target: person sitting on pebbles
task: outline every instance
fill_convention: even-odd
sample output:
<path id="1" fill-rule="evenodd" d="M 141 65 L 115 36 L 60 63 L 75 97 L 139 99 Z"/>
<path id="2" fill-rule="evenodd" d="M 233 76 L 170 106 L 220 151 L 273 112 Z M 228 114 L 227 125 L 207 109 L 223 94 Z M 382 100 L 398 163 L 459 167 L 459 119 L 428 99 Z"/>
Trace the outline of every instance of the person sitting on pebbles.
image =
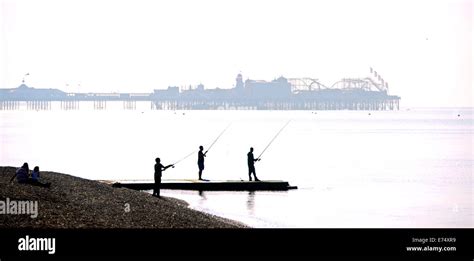
<path id="1" fill-rule="evenodd" d="M 34 168 L 31 179 L 29 176 L 29 168 L 28 163 L 25 162 L 16 172 L 15 174 L 10 181 L 11 182 L 16 176 L 18 183 L 23 184 L 29 184 L 37 186 L 46 187 L 50 187 L 51 183 L 43 183 L 39 181 L 39 167 L 37 166 Z"/>
<path id="2" fill-rule="evenodd" d="M 35 166 L 31 175 L 31 179 L 34 184 L 37 185 L 41 186 L 50 187 L 51 183 L 43 183 L 39 181 L 40 176 L 39 167 L 37 166 Z"/>

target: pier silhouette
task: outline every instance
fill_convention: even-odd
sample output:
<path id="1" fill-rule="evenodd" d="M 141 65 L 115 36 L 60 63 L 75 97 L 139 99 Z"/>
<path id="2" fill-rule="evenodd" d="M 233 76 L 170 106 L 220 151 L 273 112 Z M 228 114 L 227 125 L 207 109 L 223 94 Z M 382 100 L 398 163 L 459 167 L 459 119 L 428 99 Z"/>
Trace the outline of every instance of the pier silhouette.
<path id="1" fill-rule="evenodd" d="M 280 77 L 271 81 L 252 80 L 248 79 L 244 82 L 241 74 L 238 74 L 234 87 L 227 89 L 205 89 L 201 83 L 197 87 L 182 88 L 175 86 L 171 86 L 166 89 L 156 89 L 151 93 L 79 93 L 65 92 L 58 89 L 44 89 L 29 87 L 23 82 L 18 88 L 6 89 L 0 89 L 0 110 L 18 110 L 24 108 L 28 110 L 51 110 L 53 102 L 59 102 L 61 110 L 77 110 L 88 105 L 95 110 L 106 110 L 109 102 L 121 102 L 124 110 L 137 110 L 137 103 L 146 102 L 151 110 L 226 110 L 230 109 L 263 110 L 399 110 L 400 97 L 388 94 L 388 83 L 381 79 L 379 74 L 375 79 L 371 77 L 359 78 L 345 78 L 329 86 L 321 83 L 317 78 L 290 78 Z"/>

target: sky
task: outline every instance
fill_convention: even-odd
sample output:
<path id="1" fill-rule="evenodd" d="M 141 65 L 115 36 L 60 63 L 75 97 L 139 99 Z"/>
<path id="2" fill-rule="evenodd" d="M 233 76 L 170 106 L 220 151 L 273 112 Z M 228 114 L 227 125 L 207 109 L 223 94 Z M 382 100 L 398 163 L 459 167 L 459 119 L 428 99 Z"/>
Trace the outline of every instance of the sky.
<path id="1" fill-rule="evenodd" d="M 195 86 L 201 83 L 207 88 L 233 88 L 237 74 L 242 73 L 244 78 L 270 81 L 282 75 L 289 78 L 308 77 L 315 78 L 329 86 L 343 78 L 369 76 L 371 67 L 389 83 L 389 94 L 402 96 L 401 107 L 446 107 L 473 106 L 472 65 L 472 18 L 473 8 L 471 0 L 279 0 L 0 0 L 0 88 L 14 88 L 20 85 L 25 74 L 30 73 L 25 79 L 27 85 L 39 88 L 54 88 L 74 92 L 150 92 L 154 89 L 164 89 L 170 86 Z"/>

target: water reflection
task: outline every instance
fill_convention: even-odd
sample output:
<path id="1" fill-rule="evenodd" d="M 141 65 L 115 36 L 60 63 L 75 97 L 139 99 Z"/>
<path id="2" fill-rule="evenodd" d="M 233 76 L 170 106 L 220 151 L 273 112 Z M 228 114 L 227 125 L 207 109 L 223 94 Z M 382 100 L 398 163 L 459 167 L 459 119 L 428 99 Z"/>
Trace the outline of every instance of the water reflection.
<path id="1" fill-rule="evenodd" d="M 201 206 L 205 205 L 207 201 L 206 193 L 204 191 L 200 190 L 198 191 L 199 197 L 198 204 Z"/>
<path id="2" fill-rule="evenodd" d="M 247 211 L 249 215 L 253 216 L 255 213 L 254 214 L 255 200 L 255 193 L 254 191 L 250 191 L 249 193 L 248 191 L 247 202 Z"/>

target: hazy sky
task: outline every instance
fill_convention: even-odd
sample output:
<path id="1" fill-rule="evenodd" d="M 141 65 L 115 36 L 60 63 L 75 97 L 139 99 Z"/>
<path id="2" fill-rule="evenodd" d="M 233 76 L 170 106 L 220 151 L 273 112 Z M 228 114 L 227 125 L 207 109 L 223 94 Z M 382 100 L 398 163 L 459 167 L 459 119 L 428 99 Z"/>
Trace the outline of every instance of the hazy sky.
<path id="1" fill-rule="evenodd" d="M 182 86 L 204 84 L 206 88 L 229 88 L 234 85 L 236 75 L 241 71 L 245 78 L 271 80 L 282 75 L 286 77 L 311 77 L 320 79 L 327 86 L 344 77 L 367 77 L 371 66 L 389 83 L 390 93 L 402 96 L 401 106 L 473 106 L 472 67 L 472 17 L 473 9 L 471 0 L 333 0 L 327 1 L 305 0 L 158 0 L 0 0 L 0 88 L 13 88 L 20 84 L 24 74 L 28 72 L 27 84 L 39 88 L 57 88 L 68 91 L 123 92 L 149 92 L 169 86 Z"/>

